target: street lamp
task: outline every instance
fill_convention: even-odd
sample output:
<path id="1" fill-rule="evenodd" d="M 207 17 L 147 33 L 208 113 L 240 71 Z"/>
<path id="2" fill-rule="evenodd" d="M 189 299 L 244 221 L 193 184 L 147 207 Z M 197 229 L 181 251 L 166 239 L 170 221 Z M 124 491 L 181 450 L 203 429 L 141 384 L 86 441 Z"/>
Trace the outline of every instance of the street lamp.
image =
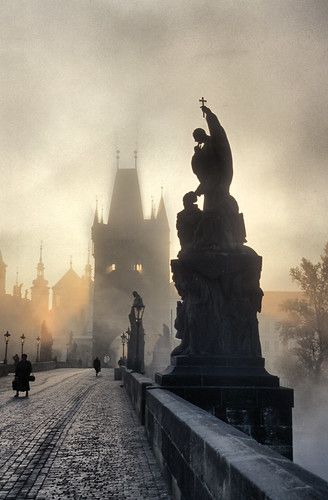
<path id="1" fill-rule="evenodd" d="M 143 313 L 144 315 L 145 306 L 141 297 L 138 293 L 134 291 L 133 293 L 134 299 L 133 307 L 134 313 L 137 329 L 136 334 L 137 332 L 136 339 L 136 362 L 135 371 L 139 372 L 140 373 L 142 369 L 141 362 L 139 354 L 139 347 L 140 341 L 139 339 L 140 325 L 142 321 Z"/>
<path id="2" fill-rule="evenodd" d="M 21 341 L 21 354 L 23 354 L 24 344 L 26 338 L 24 334 L 23 333 L 20 337 Z"/>
<path id="3" fill-rule="evenodd" d="M 121 338 L 122 346 L 122 358 L 125 365 L 125 345 L 128 343 L 129 339 L 129 332 L 127 329 L 127 331 L 122 333 L 120 337 Z"/>
<path id="4" fill-rule="evenodd" d="M 37 343 L 37 347 L 36 362 L 39 362 L 39 353 L 40 343 L 41 339 L 39 335 L 36 339 Z"/>
<path id="5" fill-rule="evenodd" d="M 8 346 L 9 338 L 11 335 L 8 331 L 4 334 L 5 340 L 5 351 L 4 364 L 7 364 L 7 356 Z"/>

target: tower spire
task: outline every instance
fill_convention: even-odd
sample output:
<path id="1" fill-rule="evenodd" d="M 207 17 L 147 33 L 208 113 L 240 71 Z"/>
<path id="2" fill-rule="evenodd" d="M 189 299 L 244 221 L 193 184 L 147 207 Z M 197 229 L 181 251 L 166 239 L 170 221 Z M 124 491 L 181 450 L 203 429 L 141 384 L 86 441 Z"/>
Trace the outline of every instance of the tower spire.
<path id="1" fill-rule="evenodd" d="M 135 169 L 137 169 L 137 168 L 138 152 L 136 148 L 134 151 L 134 159 Z"/>
<path id="2" fill-rule="evenodd" d="M 152 195 L 151 198 L 151 218 L 152 220 L 156 218 L 155 211 L 154 197 Z"/>
<path id="3" fill-rule="evenodd" d="M 42 263 L 42 259 L 43 255 L 42 256 L 43 252 L 43 242 L 41 239 L 40 248 L 40 257 L 39 262 Z"/>
<path id="4" fill-rule="evenodd" d="M 45 279 L 44 278 L 44 271 L 45 267 L 43 263 L 43 243 L 41 240 L 40 249 L 40 254 L 39 261 L 37 267 L 37 278 Z"/>
<path id="5" fill-rule="evenodd" d="M 72 255 L 70 255 L 70 269 L 72 269 Z"/>
<path id="6" fill-rule="evenodd" d="M 157 221 L 162 224 L 162 227 L 167 227 L 165 228 L 169 229 L 169 224 L 166 210 L 164 201 L 163 192 L 163 186 L 161 186 L 161 196 L 157 214 Z"/>

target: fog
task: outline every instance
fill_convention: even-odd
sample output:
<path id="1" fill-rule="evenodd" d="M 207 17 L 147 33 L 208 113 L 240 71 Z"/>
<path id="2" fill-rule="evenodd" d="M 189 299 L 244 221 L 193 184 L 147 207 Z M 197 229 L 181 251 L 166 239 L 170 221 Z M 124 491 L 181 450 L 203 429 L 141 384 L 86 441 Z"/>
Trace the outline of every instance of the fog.
<path id="1" fill-rule="evenodd" d="M 1 4 L 1 100 L 0 104 L 1 178 L 2 182 L 0 247 L 8 267 L 8 289 L 12 286 L 17 269 L 26 289 L 34 278 L 40 240 L 44 241 L 44 257 L 47 278 L 52 285 L 69 268 L 69 256 L 73 254 L 73 267 L 81 273 L 87 257 L 87 249 L 96 197 L 107 215 L 115 171 L 115 149 L 121 150 L 121 167 L 133 166 L 133 149 L 138 148 L 138 163 L 145 217 L 150 215 L 151 195 L 158 204 L 162 185 L 171 227 L 171 255 L 176 256 L 178 244 L 174 229 L 176 212 L 181 209 L 182 195 L 198 185 L 191 171 L 190 160 L 193 150 L 192 129 L 205 125 L 197 101 L 204 95 L 210 107 L 217 113 L 229 136 L 234 158 L 234 178 L 231 191 L 244 214 L 249 244 L 264 257 L 262 285 L 264 289 L 291 289 L 288 269 L 299 262 L 302 255 L 315 259 L 327 238 L 324 215 L 328 207 L 326 184 L 327 132 L 327 37 L 328 5 L 326 1 L 176 1 L 26 0 L 3 0 Z"/>
<path id="2" fill-rule="evenodd" d="M 327 419 L 328 404 L 327 397 L 327 383 L 313 387 L 301 385 L 295 389 L 295 407 L 293 413 L 293 419 L 294 459 L 295 462 L 328 481 L 328 465 L 327 452 L 328 448 Z"/>

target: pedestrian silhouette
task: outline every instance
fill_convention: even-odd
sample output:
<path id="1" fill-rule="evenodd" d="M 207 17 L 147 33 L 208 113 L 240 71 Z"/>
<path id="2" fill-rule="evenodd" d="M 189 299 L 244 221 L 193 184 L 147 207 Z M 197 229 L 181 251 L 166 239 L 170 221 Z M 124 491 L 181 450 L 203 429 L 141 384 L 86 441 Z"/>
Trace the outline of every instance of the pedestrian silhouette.
<path id="1" fill-rule="evenodd" d="M 30 389 L 29 380 L 30 382 L 30 375 L 32 371 L 32 367 L 31 362 L 27 360 L 27 355 L 23 353 L 21 359 L 18 363 L 15 370 L 15 378 L 13 382 L 13 388 L 16 392 L 15 397 L 19 397 L 19 392 L 26 392 L 26 397 L 28 397 L 28 393 Z"/>
<path id="2" fill-rule="evenodd" d="M 96 377 L 98 377 L 98 374 L 101 370 L 101 363 L 99 358 L 97 357 L 96 357 L 93 362 L 93 366 L 96 372 Z"/>

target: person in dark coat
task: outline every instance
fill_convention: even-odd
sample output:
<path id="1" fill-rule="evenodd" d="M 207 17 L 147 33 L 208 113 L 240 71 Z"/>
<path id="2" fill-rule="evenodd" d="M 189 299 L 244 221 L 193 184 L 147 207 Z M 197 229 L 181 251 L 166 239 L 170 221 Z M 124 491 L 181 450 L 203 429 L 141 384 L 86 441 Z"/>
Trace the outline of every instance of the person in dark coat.
<path id="1" fill-rule="evenodd" d="M 16 387 L 16 393 L 15 397 L 19 397 L 19 392 L 26 392 L 26 397 L 28 397 L 28 393 L 30 389 L 29 380 L 30 375 L 32 371 L 32 367 L 31 362 L 27 360 L 27 355 L 23 353 L 21 359 L 18 363 L 15 370 L 15 380 L 17 384 Z"/>
<path id="2" fill-rule="evenodd" d="M 96 357 L 93 362 L 93 366 L 96 372 L 96 376 L 97 378 L 98 374 L 101 370 L 101 363 L 99 358 L 97 357 Z"/>

